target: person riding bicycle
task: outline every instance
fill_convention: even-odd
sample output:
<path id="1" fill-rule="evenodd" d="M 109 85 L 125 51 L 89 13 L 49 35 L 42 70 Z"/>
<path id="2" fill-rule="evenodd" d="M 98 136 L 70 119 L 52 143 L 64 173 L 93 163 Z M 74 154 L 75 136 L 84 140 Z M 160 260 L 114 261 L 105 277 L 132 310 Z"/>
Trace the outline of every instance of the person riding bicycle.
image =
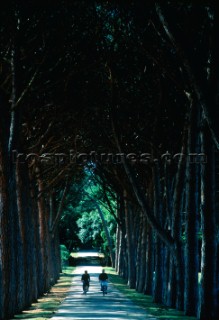
<path id="1" fill-rule="evenodd" d="M 103 269 L 101 274 L 99 275 L 99 279 L 101 286 L 101 291 L 103 291 L 102 287 L 104 286 L 102 285 L 105 285 L 107 289 L 108 283 L 108 276 L 105 272 L 105 270 Z"/>
<path id="2" fill-rule="evenodd" d="M 83 275 L 82 274 L 81 280 L 83 283 L 83 290 L 85 294 L 85 290 L 87 286 L 87 292 L 89 288 L 90 278 L 90 276 L 87 271 L 86 269 Z"/>

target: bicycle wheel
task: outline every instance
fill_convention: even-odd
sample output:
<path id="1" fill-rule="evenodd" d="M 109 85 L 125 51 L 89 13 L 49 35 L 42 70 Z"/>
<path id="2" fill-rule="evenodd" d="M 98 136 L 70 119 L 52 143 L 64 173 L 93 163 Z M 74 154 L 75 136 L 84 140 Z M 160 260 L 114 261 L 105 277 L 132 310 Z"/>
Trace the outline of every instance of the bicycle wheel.
<path id="1" fill-rule="evenodd" d="M 83 294 L 86 294 L 88 292 L 89 286 L 87 285 L 83 285 Z"/>
<path id="2" fill-rule="evenodd" d="M 107 293 L 107 287 L 108 286 L 104 285 L 102 287 L 103 292 L 103 296 L 105 296 Z"/>

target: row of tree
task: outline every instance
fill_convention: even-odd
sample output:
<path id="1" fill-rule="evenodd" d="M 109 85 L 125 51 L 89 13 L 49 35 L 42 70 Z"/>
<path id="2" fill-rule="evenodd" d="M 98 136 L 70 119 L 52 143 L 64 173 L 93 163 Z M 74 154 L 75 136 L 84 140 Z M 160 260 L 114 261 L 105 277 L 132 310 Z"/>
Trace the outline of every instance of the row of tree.
<path id="1" fill-rule="evenodd" d="M 70 195 L 75 185 L 83 185 L 84 167 L 90 168 L 101 189 L 101 197 L 89 193 L 85 196 L 91 213 L 95 208 L 104 223 L 103 201 L 117 223 L 115 250 L 109 232 L 107 238 L 111 261 L 121 275 L 127 279 L 130 286 L 141 292 L 152 294 L 155 302 L 161 302 L 185 311 L 188 315 L 196 315 L 200 319 L 216 319 L 218 311 L 218 287 L 219 269 L 218 246 L 218 190 L 217 171 L 218 129 L 217 125 L 218 109 L 218 49 L 217 44 L 219 10 L 210 2 L 197 6 L 191 2 L 184 4 L 179 1 L 168 1 L 165 5 L 151 0 L 147 3 L 100 1 L 63 1 L 42 6 L 12 3 L 1 14 L 0 32 L 1 36 L 0 122 L 0 262 L 0 305 L 1 319 L 7 319 L 35 300 L 57 280 L 60 269 L 60 261 L 57 228 L 64 209 L 68 207 L 70 201 L 81 202 L 82 189 Z"/>
<path id="2" fill-rule="evenodd" d="M 14 146 L 14 142 L 9 145 L 11 141 L 19 139 L 19 135 L 12 123 L 14 118 L 11 119 L 11 127 L 10 134 L 5 126 L 5 118 L 1 117 L 0 134 L 0 224 L 1 234 L 0 259 L 1 263 L 0 274 L 1 289 L 0 300 L 0 319 L 10 319 L 14 314 L 22 311 L 40 296 L 49 290 L 59 277 L 60 269 L 60 262 L 59 241 L 58 232 L 55 223 L 56 212 L 53 205 L 54 194 L 52 192 L 48 201 L 40 194 L 44 187 L 39 168 L 35 167 L 35 174 L 33 175 L 26 164 L 11 160 L 11 151 Z M 5 105 L 5 100 L 1 102 L 1 114 L 9 107 Z"/>

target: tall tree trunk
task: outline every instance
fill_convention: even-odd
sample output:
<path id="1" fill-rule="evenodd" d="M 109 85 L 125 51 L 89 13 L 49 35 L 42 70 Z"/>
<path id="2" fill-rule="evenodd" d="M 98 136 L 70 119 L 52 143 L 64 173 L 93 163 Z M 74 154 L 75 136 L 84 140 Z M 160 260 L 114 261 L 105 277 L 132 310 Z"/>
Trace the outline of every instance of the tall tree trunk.
<path id="1" fill-rule="evenodd" d="M 185 196 L 186 204 L 185 213 L 186 211 L 185 220 L 185 233 L 186 237 L 185 248 L 185 282 L 184 305 L 184 310 L 186 315 L 196 315 L 197 310 L 198 292 L 198 271 L 199 267 L 198 258 L 198 220 L 197 222 L 198 203 L 197 184 L 200 164 L 196 164 L 191 162 L 188 156 L 186 167 L 186 181 Z M 191 119 L 188 135 L 187 153 L 188 155 L 197 150 L 196 144 L 197 118 L 197 110 L 192 102 Z"/>
<path id="2" fill-rule="evenodd" d="M 156 233 L 155 234 L 155 267 L 154 284 L 153 301 L 156 303 L 160 303 L 162 302 L 163 280 L 163 274 L 162 276 L 163 271 L 162 267 L 163 255 L 162 244 L 160 239 Z M 160 175 L 159 170 L 158 163 L 155 163 L 153 168 L 153 172 L 154 198 L 154 206 L 155 216 L 157 220 L 161 225 L 162 223 L 162 209 L 161 196 Z"/>
<path id="3" fill-rule="evenodd" d="M 35 268 L 33 271 L 36 275 L 36 281 L 37 287 L 32 286 L 33 291 L 33 295 L 36 298 L 44 293 L 43 288 L 43 264 L 42 259 L 43 259 L 40 241 L 40 237 L 39 216 L 38 212 L 37 195 L 37 188 L 35 185 L 35 180 L 33 180 L 33 176 L 29 170 L 30 192 L 31 197 L 30 201 L 30 205 L 32 209 L 33 232 L 32 236 L 34 254 L 36 258 L 36 261 Z"/>
<path id="4" fill-rule="evenodd" d="M 114 252 L 112 239 L 110 234 L 108 228 L 104 215 L 98 203 L 93 199 L 92 199 L 94 202 L 96 206 L 101 219 L 106 236 L 110 253 L 111 263 L 114 268 L 115 265 L 115 254 Z"/>
<path id="5" fill-rule="evenodd" d="M 116 231 L 116 239 L 115 256 L 115 269 L 117 273 L 119 269 L 120 258 L 119 255 L 119 250 L 121 239 L 121 227 L 118 222 L 117 224 Z M 119 221 L 120 217 L 120 198 L 118 194 L 117 196 L 117 212 L 116 210 L 117 221 Z"/>
<path id="6" fill-rule="evenodd" d="M 124 278 L 127 278 L 127 267 L 126 250 L 126 244 L 125 235 L 120 229 L 120 241 L 119 245 L 118 262 L 118 270 L 117 270 L 119 274 L 120 275 Z"/>
<path id="7" fill-rule="evenodd" d="M 7 130 L 6 123 L 1 120 L 5 119 L 1 116 L 0 119 L 0 228 L 1 232 L 0 243 L 0 319 L 5 319 L 11 316 L 10 307 L 10 267 L 11 269 L 10 260 L 11 250 L 10 243 L 10 230 L 8 214 L 9 210 L 8 181 L 8 176 L 7 165 L 8 167 L 7 146 L 6 144 L 7 138 L 6 134 Z M 5 105 L 2 100 L 2 96 L 0 96 L 0 110 L 2 115 L 5 115 Z"/>
<path id="8" fill-rule="evenodd" d="M 55 194 L 53 190 L 51 190 L 51 192 L 49 194 L 49 219 L 48 223 L 49 227 L 49 239 L 50 243 L 49 248 L 49 265 L 50 281 L 50 285 L 54 285 L 54 284 L 56 281 L 56 275 L 55 277 L 56 269 L 56 263 L 57 263 L 55 259 L 56 251 L 55 246 L 56 240 L 55 242 L 55 237 L 57 234 L 58 219 L 57 218 L 57 222 L 53 225 L 53 221 L 55 220 Z M 60 211 L 62 211 L 64 204 L 64 199 L 63 202 L 62 207 Z M 58 212 L 57 215 L 59 215 L 59 219 L 60 217 L 60 216 Z"/>
<path id="9" fill-rule="evenodd" d="M 22 288 L 20 291 L 19 285 L 22 281 L 23 265 L 23 261 L 19 260 L 22 255 L 22 248 L 20 232 L 18 222 L 18 213 L 16 191 L 16 167 L 12 160 L 12 150 L 18 148 L 19 148 L 20 136 L 20 111 L 14 109 L 16 103 L 17 95 L 17 80 L 18 52 L 17 43 L 15 43 L 15 39 L 12 40 L 11 57 L 11 102 L 10 125 L 9 134 L 6 140 L 8 144 L 7 152 L 8 156 L 7 170 L 8 188 L 9 205 L 8 212 L 8 226 L 9 230 L 7 251 L 8 250 L 10 255 L 9 280 L 9 296 L 15 298 L 10 300 L 8 308 L 8 314 L 12 315 L 20 311 L 24 302 L 22 295 L 23 295 Z M 20 278 L 16 276 L 16 272 L 20 273 Z"/>
<path id="10" fill-rule="evenodd" d="M 216 200 L 215 204 L 216 214 L 216 225 L 219 226 L 219 152 L 216 152 L 215 156 L 215 160 L 216 178 L 216 182 L 215 180 L 216 186 Z M 216 313 L 219 314 L 219 239 L 219 231 L 217 228 L 217 263 L 216 280 L 217 288 L 216 286 L 217 294 L 216 304 L 217 306 Z"/>
<path id="11" fill-rule="evenodd" d="M 176 308 L 180 310 L 184 310 L 184 265 L 182 245 L 181 237 L 182 235 L 182 231 L 181 227 L 182 221 L 182 217 L 181 210 L 182 212 L 183 195 L 185 180 L 185 163 L 184 156 L 186 149 L 186 145 L 188 133 L 188 118 L 187 120 L 188 115 L 185 116 L 184 130 L 182 138 L 182 143 L 181 154 L 177 168 L 175 183 L 173 196 L 172 213 L 172 236 L 174 239 L 174 248 L 171 253 L 174 258 L 176 269 Z"/>
<path id="12" fill-rule="evenodd" d="M 163 296 L 162 300 L 165 305 L 168 305 L 168 283 L 170 275 L 170 268 L 169 270 L 170 264 L 170 252 L 166 246 L 164 249 L 164 261 L 163 278 Z"/>
<path id="13" fill-rule="evenodd" d="M 119 269 L 120 258 L 119 255 L 119 250 L 121 239 L 121 231 L 119 226 L 117 223 L 116 234 L 116 244 L 115 259 L 115 269 L 117 273 Z"/>
<path id="14" fill-rule="evenodd" d="M 39 222 L 40 245 L 40 247 L 42 258 L 43 279 L 43 292 L 45 292 L 49 289 L 50 285 L 49 280 L 49 259 L 48 228 L 48 216 L 43 195 L 40 195 L 37 202 L 38 206 Z M 38 187 L 38 193 L 41 193 L 43 189 L 43 184 L 42 180 L 40 176 L 40 168 L 39 170 L 38 168 L 39 172 L 37 179 Z"/>
<path id="15" fill-rule="evenodd" d="M 38 235 L 38 229 L 36 229 L 36 221 L 35 209 L 36 211 L 35 203 L 32 199 L 31 188 L 31 184 L 29 175 L 28 168 L 26 168 L 25 173 L 25 180 L 26 198 L 27 196 L 26 203 L 26 211 L 29 218 L 28 219 L 26 228 L 26 237 L 28 242 L 27 251 L 27 262 L 29 270 L 28 281 L 30 281 L 30 290 L 31 302 L 35 302 L 36 301 L 38 296 L 37 271 L 37 267 L 38 259 L 36 247 L 37 247 L 37 239 L 36 232 Z"/>
<path id="16" fill-rule="evenodd" d="M 28 257 L 27 256 L 27 250 L 28 240 L 26 237 L 26 221 L 28 221 L 29 217 L 26 213 L 24 208 L 25 204 L 23 202 L 25 198 L 26 194 L 24 194 L 23 183 L 24 183 L 23 178 L 21 173 L 22 169 L 20 164 L 17 159 L 16 166 L 16 192 L 18 215 L 18 222 L 16 226 L 17 231 L 16 232 L 17 237 L 16 254 L 18 258 L 17 261 L 17 299 L 16 303 L 17 303 L 18 312 L 21 312 L 26 302 L 28 306 L 28 301 L 30 297 L 30 283 L 27 278 L 28 271 L 27 261 Z"/>
<path id="17" fill-rule="evenodd" d="M 142 212 L 141 214 L 140 225 L 141 226 L 140 230 L 139 245 L 140 249 L 139 247 L 139 273 L 138 278 L 137 291 L 140 292 L 144 292 L 145 281 L 146 275 L 146 221 L 145 217 Z"/>
<path id="18" fill-rule="evenodd" d="M 50 284 L 52 285 L 56 282 L 59 277 L 60 267 L 61 269 L 60 252 L 59 241 L 58 236 L 59 238 L 58 227 L 58 222 L 61 216 L 62 210 L 63 212 L 64 203 L 69 187 L 69 179 L 67 179 L 66 183 L 57 212 L 56 213 L 55 202 L 55 194 L 54 190 L 51 191 L 49 197 L 49 213 L 50 211 L 49 220 L 49 227 L 51 239 L 50 238 L 51 243 L 50 248 L 50 262 L 49 260 L 50 268 Z"/>
<path id="19" fill-rule="evenodd" d="M 141 231 L 142 227 L 141 220 L 141 215 L 140 217 L 137 225 L 136 240 L 136 266 L 135 270 L 136 274 L 136 289 L 138 292 L 139 280 L 140 269 L 141 261 L 141 257 L 140 253 L 141 247 Z"/>
<path id="20" fill-rule="evenodd" d="M 148 203 L 148 200 L 140 185 L 138 180 L 136 176 L 135 170 L 129 165 L 125 158 L 126 157 L 122 157 L 122 163 L 130 184 L 132 187 L 137 200 L 142 210 L 146 217 L 148 222 L 158 235 L 160 238 L 168 247 L 173 248 L 174 246 L 174 240 L 172 236 L 163 228 L 154 216 L 154 215 Z M 118 150 L 121 154 L 123 154 L 122 150 L 116 130 L 114 122 L 112 120 L 112 127 L 114 135 L 114 137 Z"/>
<path id="21" fill-rule="evenodd" d="M 127 250 L 128 266 L 128 284 L 130 288 L 135 288 L 136 286 L 136 273 L 135 269 L 136 259 L 135 250 L 134 227 L 134 222 L 132 209 L 125 195 L 125 211 L 126 231 Z"/>
<path id="22" fill-rule="evenodd" d="M 153 278 L 154 262 L 154 251 L 153 234 L 151 226 L 147 223 L 146 231 L 147 233 L 146 241 L 147 245 L 146 252 L 146 269 L 145 288 L 144 293 L 150 295 L 152 295 Z"/>
<path id="23" fill-rule="evenodd" d="M 216 292 L 216 262 L 217 254 L 215 220 L 215 162 L 213 145 L 210 136 L 209 130 L 203 127 L 203 131 L 201 134 L 201 138 L 202 152 L 206 154 L 208 158 L 208 162 L 201 165 L 201 219 L 202 241 L 201 268 L 201 278 L 200 299 L 200 303 L 198 313 L 198 318 L 202 320 L 207 319 L 217 319 L 215 306 Z"/>
<path id="24" fill-rule="evenodd" d="M 171 306 L 175 306 L 176 298 L 175 300 L 176 294 L 176 293 L 174 289 L 176 288 L 175 277 L 175 267 L 173 261 L 172 254 L 172 250 L 171 252 L 167 246 L 165 249 L 164 274 L 164 285 L 163 300 L 166 305 Z M 167 230 L 170 232 L 172 224 L 172 211 L 171 190 L 170 167 L 168 161 L 165 161 L 164 166 L 164 186 L 165 202 L 166 216 L 166 220 Z"/>
<path id="25" fill-rule="evenodd" d="M 119 198 L 118 214 L 118 218 L 121 223 L 120 222 L 119 229 L 119 233 L 120 233 L 119 237 L 120 241 L 118 247 L 118 260 L 117 264 L 118 264 L 117 268 L 117 272 L 124 278 L 126 278 L 127 267 L 126 252 L 126 241 L 125 237 L 126 231 L 125 225 L 124 200 L 124 196 L 122 193 Z"/>
<path id="26" fill-rule="evenodd" d="M 176 273 L 175 258 L 172 253 L 173 252 L 170 252 L 169 265 L 169 276 L 167 288 L 167 305 L 170 307 L 174 308 L 176 305 L 176 295 L 177 297 L 176 288 Z"/>

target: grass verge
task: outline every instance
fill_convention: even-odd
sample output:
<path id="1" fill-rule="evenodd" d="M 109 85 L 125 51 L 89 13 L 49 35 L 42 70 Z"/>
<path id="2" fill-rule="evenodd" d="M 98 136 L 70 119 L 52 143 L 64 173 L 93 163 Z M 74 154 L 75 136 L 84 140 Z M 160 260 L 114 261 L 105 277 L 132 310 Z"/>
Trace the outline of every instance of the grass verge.
<path id="1" fill-rule="evenodd" d="M 152 302 L 152 297 L 148 295 L 146 295 L 139 293 L 134 289 L 130 289 L 127 285 L 125 280 L 118 275 L 113 268 L 105 267 L 105 269 L 109 276 L 109 279 L 115 287 L 134 303 L 145 309 L 148 313 L 156 317 L 157 319 L 168 320 L 178 319 L 183 320 L 196 320 L 196 318 L 194 317 L 189 317 L 184 315 L 183 312 L 178 311 L 165 306 L 160 304 L 156 304 Z"/>
<path id="2" fill-rule="evenodd" d="M 22 311 L 22 313 L 14 316 L 14 318 L 10 320 L 23 319 L 44 320 L 52 317 L 58 308 L 60 304 L 66 296 L 68 290 L 71 284 L 75 267 L 65 267 L 60 275 L 60 279 L 58 281 L 51 289 L 49 293 L 45 294 L 39 298 L 37 302 L 32 304 L 27 310 Z"/>

